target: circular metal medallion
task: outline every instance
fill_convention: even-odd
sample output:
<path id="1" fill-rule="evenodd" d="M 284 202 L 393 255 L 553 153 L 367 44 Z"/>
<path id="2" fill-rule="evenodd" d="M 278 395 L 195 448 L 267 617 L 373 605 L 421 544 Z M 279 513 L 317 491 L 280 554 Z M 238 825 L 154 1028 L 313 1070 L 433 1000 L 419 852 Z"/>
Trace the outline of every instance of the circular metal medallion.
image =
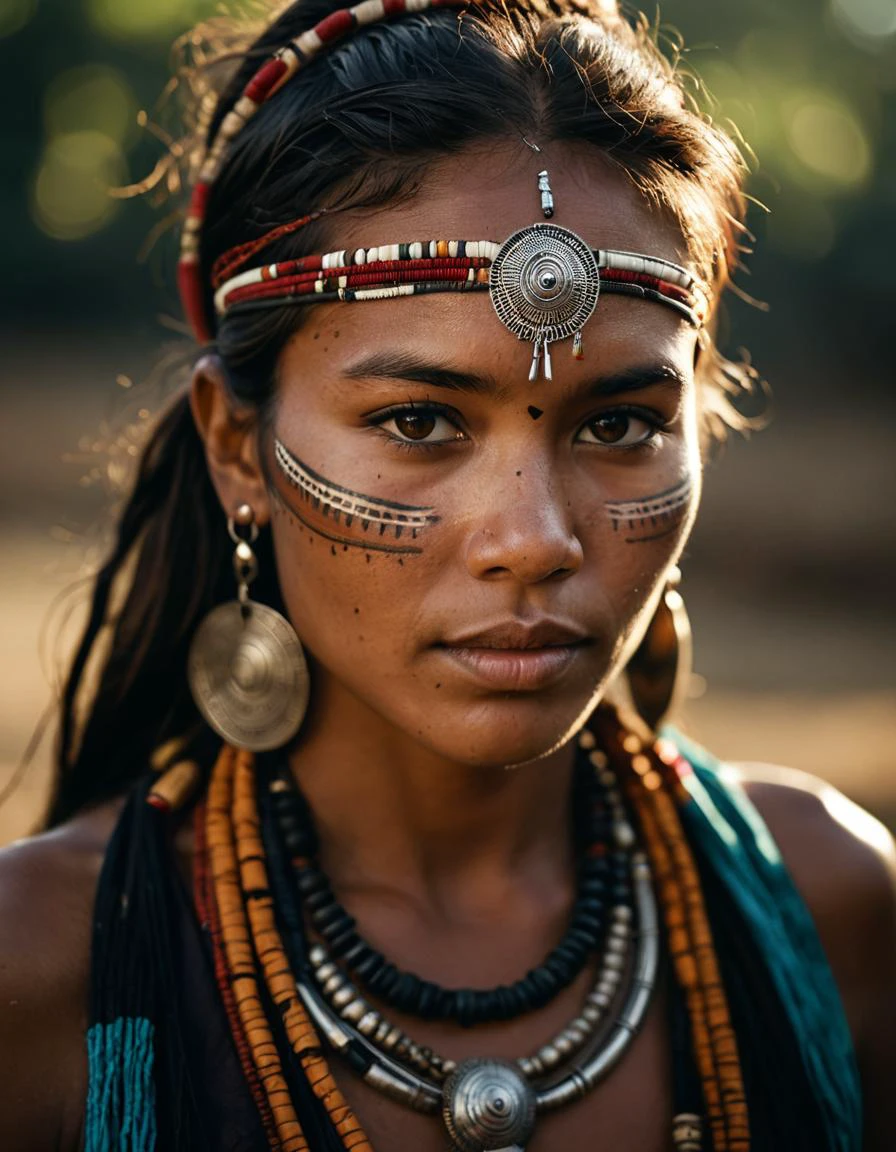
<path id="1" fill-rule="evenodd" d="M 513 234 L 500 248 L 491 266 L 489 280 L 492 303 L 501 322 L 521 340 L 552 342 L 566 338 L 579 331 L 592 314 L 599 296 L 600 279 L 597 261 L 590 247 L 573 232 L 552 224 L 535 224 Z"/>
<path id="2" fill-rule="evenodd" d="M 228 742 L 253 751 L 264 751 L 282 746 L 297 732 L 306 711 L 309 693 L 309 675 L 302 647 L 290 623 L 269 606 L 251 602 L 245 618 L 240 604 L 235 601 L 218 606 L 202 621 L 191 644 L 188 661 L 188 678 L 195 703 L 211 727 Z"/>
<path id="3" fill-rule="evenodd" d="M 536 1102 L 533 1090 L 514 1064 L 494 1059 L 464 1060 L 447 1079 L 443 1088 L 443 1120 L 456 1149 L 460 1152 L 486 1152 L 497 1150 L 523 1149 L 534 1128 Z"/>

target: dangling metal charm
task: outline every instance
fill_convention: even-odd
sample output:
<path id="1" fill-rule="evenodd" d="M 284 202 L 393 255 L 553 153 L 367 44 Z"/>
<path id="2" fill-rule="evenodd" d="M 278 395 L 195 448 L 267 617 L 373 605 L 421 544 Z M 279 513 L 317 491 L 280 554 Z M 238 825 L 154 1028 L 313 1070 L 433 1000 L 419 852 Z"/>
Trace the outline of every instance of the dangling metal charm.
<path id="1" fill-rule="evenodd" d="M 512 235 L 500 248 L 490 268 L 490 296 L 499 320 L 520 339 L 533 342 L 533 357 L 529 380 L 537 379 L 540 362 L 546 379 L 552 379 L 549 344 L 578 333 L 596 308 L 600 289 L 600 277 L 596 257 L 588 245 L 573 232 L 552 224 L 535 224 Z"/>
<path id="2" fill-rule="evenodd" d="M 548 171 L 544 170 L 538 173 L 538 187 L 541 198 L 541 205 L 543 213 L 546 218 L 551 218 L 554 213 L 554 203 L 552 191 L 550 187 Z"/>
<path id="3" fill-rule="evenodd" d="M 249 600 L 248 587 L 257 574 L 257 562 L 251 546 L 259 534 L 250 510 L 246 505 L 228 523 L 228 530 L 235 543 L 234 566 L 238 587 L 238 599 L 215 607 L 201 622 L 191 644 L 188 659 L 188 679 L 195 704 L 213 730 L 229 742 L 254 752 L 281 747 L 297 732 L 306 711 L 309 695 L 309 675 L 303 651 L 293 627 L 282 615 L 270 607 Z"/>
<path id="4" fill-rule="evenodd" d="M 444 1084 L 442 1116 L 456 1152 L 523 1152 L 534 1128 L 536 1103 L 534 1091 L 514 1064 L 494 1059 L 472 1059 L 460 1063 Z"/>

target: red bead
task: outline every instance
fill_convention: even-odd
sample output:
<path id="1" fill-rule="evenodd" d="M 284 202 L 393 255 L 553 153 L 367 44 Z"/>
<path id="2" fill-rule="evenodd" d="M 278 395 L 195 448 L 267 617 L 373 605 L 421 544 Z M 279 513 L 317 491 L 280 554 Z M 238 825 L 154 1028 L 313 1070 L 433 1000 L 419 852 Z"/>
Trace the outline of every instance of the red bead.
<path id="1" fill-rule="evenodd" d="M 268 61 L 264 64 L 246 86 L 243 95 L 259 104 L 264 102 L 277 83 L 289 69 L 284 60 L 276 58 Z"/>
<path id="2" fill-rule="evenodd" d="M 328 43 L 344 35 L 355 26 L 355 18 L 349 9 L 341 9 L 331 14 L 324 19 L 315 27 L 314 31 L 322 42 Z"/>

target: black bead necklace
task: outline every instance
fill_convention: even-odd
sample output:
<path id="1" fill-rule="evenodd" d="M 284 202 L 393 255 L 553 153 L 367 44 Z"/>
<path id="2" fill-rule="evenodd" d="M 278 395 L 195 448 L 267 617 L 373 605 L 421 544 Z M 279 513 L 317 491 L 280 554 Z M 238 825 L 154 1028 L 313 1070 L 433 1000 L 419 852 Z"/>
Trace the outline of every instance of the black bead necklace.
<path id="1" fill-rule="evenodd" d="M 627 851 L 613 848 L 613 822 L 605 791 L 585 756 L 579 756 L 573 790 L 573 823 L 577 853 L 577 893 L 564 937 L 542 962 L 515 983 L 488 990 L 448 989 L 398 968 L 361 937 L 354 920 L 336 898 L 328 879 L 317 863 L 317 838 L 310 810 L 289 772 L 282 773 L 285 786 L 270 795 L 284 855 L 290 860 L 307 922 L 322 937 L 331 956 L 343 964 L 369 993 L 395 1010 L 426 1020 L 452 1020 L 464 1026 L 516 1018 L 546 1005 L 574 981 L 601 944 L 607 929 L 606 905 L 629 899 Z"/>

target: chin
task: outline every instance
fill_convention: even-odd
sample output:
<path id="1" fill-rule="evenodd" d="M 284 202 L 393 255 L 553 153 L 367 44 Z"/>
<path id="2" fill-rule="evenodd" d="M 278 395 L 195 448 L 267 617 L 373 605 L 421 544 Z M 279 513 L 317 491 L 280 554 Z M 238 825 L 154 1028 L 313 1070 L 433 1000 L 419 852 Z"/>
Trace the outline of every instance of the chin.
<path id="1" fill-rule="evenodd" d="M 589 697 L 572 701 L 545 700 L 541 695 L 518 695 L 480 701 L 447 716 L 432 715 L 422 738 L 435 753 L 460 764 L 481 768 L 516 768 L 548 757 L 574 738 L 601 697 L 604 685 L 600 684 Z"/>

